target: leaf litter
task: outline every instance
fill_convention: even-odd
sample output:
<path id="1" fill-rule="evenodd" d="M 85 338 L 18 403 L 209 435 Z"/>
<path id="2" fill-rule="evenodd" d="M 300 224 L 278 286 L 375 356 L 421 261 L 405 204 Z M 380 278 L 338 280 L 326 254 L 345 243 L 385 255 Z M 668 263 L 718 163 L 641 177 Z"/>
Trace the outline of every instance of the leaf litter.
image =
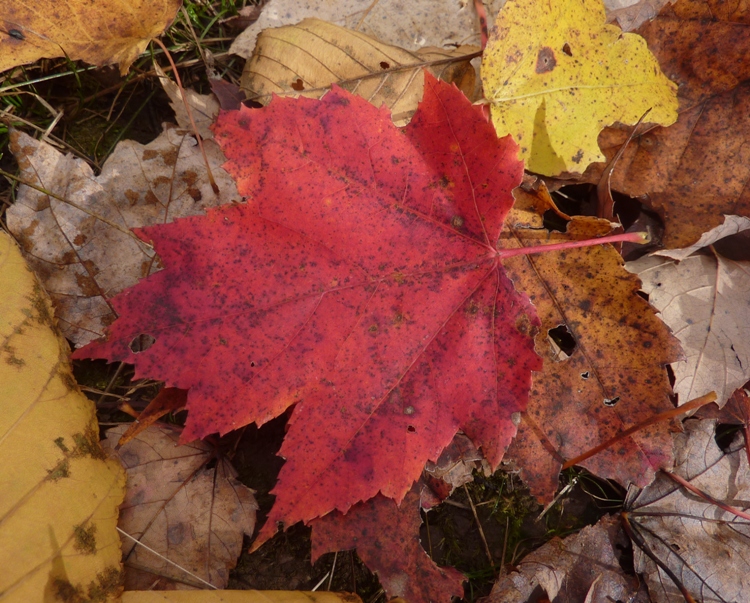
<path id="1" fill-rule="evenodd" d="M 675 377 L 674 390 L 680 404 L 712 391 L 716 391 L 720 407 L 740 387 L 750 378 L 750 262 L 730 260 L 713 251 L 706 253 L 695 253 L 679 262 L 659 255 L 653 255 L 628 263 L 627 268 L 638 275 L 651 304 L 660 312 L 662 318 L 680 340 L 686 358 L 671 365 Z"/>
<path id="2" fill-rule="evenodd" d="M 274 535 L 277 520 L 289 526 L 382 494 L 400 501 L 429 459 L 435 459 L 460 428 L 482 448 L 491 466 L 496 466 L 516 429 L 512 415 L 522 410 L 532 368 L 540 367 L 528 336 L 536 321 L 528 302 L 504 279 L 493 245 L 512 200 L 510 191 L 521 179 L 521 166 L 508 139 L 498 140 L 487 121 L 457 90 L 427 75 L 426 94 L 414 119 L 402 133 L 391 124 L 387 113 L 339 89 L 319 101 L 279 99 L 264 109 L 223 114 L 216 131 L 241 192 L 251 198 L 251 203 L 212 210 L 205 216 L 142 231 L 155 245 L 168 267 L 113 301 L 120 317 L 109 330 L 109 337 L 77 353 L 77 357 L 101 357 L 135 363 L 137 377 L 151 374 L 188 391 L 188 419 L 182 441 L 234 429 L 250 422 L 264 423 L 297 401 L 281 454 L 287 459 L 275 488 L 276 504 L 255 546 Z M 135 355 L 129 343 L 142 332 L 157 339 L 149 349 Z M 185 346 L 186 335 L 206 343 Z M 197 352 L 202 360 L 198 366 L 190 359 Z M 479 373 L 474 382 L 461 375 Z M 354 133 L 347 124 L 360 123 Z"/>
<path id="3" fill-rule="evenodd" d="M 563 362 L 565 361 L 564 357 L 564 353 L 562 350 L 558 349 L 556 353 L 556 360 Z M 557 467 L 553 467 L 547 471 L 547 475 L 556 475 L 557 471 Z M 549 449 L 546 451 L 549 456 L 554 457 L 555 455 L 549 453 L 554 451 L 554 449 Z M 544 329 L 540 335 L 544 333 L 545 331 L 549 332 L 549 329 Z M 567 325 L 561 325 L 564 327 L 567 329 Z M 615 405 L 620 402 L 619 401 L 615 403 Z M 614 400 L 613 397 L 610 401 Z"/>
<path id="4" fill-rule="evenodd" d="M 64 335 L 79 346 L 103 336 L 116 315 L 109 301 L 112 297 L 160 268 L 161 263 L 151 247 L 132 234 L 131 228 L 166 222 L 182 216 L 195 215 L 207 207 L 239 200 L 234 181 L 220 167 L 225 157 L 211 140 L 205 143 L 220 188 L 220 195 L 214 193 L 206 177 L 206 167 L 193 137 L 180 130 L 167 127 L 157 139 L 145 146 L 131 140 L 120 142 L 96 177 L 89 165 L 19 131 L 11 133 L 11 149 L 19 163 L 22 180 L 36 187 L 20 185 L 17 201 L 6 212 L 7 228 L 17 238 L 27 259 L 41 278 L 55 305 L 57 317 Z"/>
<path id="5" fill-rule="evenodd" d="M 508 259 L 502 262 L 517 287 L 528 293 L 543 323 L 535 339 L 535 349 L 544 360 L 544 369 L 534 375 L 527 411 L 519 424 L 519 435 L 512 443 L 508 453 L 519 465 L 522 477 L 537 497 L 549 501 L 557 489 L 560 467 L 564 462 L 606 441 L 643 419 L 673 407 L 669 397 L 671 390 L 664 367 L 681 356 L 678 343 L 647 302 L 639 296 L 640 282 L 625 270 L 621 256 L 610 247 L 598 246 Z M 661 423 L 643 430 L 581 463 L 596 475 L 627 483 L 649 484 L 659 466 L 670 464 L 672 445 L 669 424 Z M 536 191 L 515 190 L 516 204 L 510 214 L 499 246 L 516 247 L 569 239 L 571 234 L 546 231 L 537 208 L 548 207 L 552 202 L 543 185 Z M 572 348 L 562 355 L 549 334 L 563 329 L 571 339 Z M 593 229 L 597 224 L 589 219 L 585 224 L 570 223 L 570 231 Z M 607 220 L 599 220 L 598 227 L 608 230 L 611 226 Z"/>
<path id="6" fill-rule="evenodd" d="M 128 486 L 126 497 L 120 508 L 118 527 L 131 537 L 122 539 L 123 562 L 125 567 L 125 588 L 129 590 L 204 588 L 209 584 L 217 588 L 225 588 L 241 551 L 244 534 L 250 537 L 254 533 L 257 505 L 253 491 L 237 481 L 234 470 L 225 458 L 219 458 L 213 468 L 207 466 L 214 456 L 214 447 L 201 441 L 178 446 L 180 429 L 161 424 L 150 427 L 119 448 L 115 444 L 128 428 L 127 424 L 108 430 L 103 446 L 110 455 L 120 460 L 127 472 Z"/>
<path id="7" fill-rule="evenodd" d="M 715 420 L 687 420 L 684 433 L 676 435 L 675 462 L 674 473 L 713 501 L 688 490 L 662 472 L 652 484 L 642 490 L 634 487 L 629 491 L 626 506 L 631 527 L 641 545 L 634 548 L 636 572 L 644 573 L 653 603 L 682 603 L 686 598 L 677 587 L 673 577 L 692 595 L 705 603 L 720 603 L 743 600 L 750 587 L 750 575 L 746 553 L 750 536 L 750 521 L 745 511 L 750 494 L 750 470 L 743 437 L 737 437 L 725 452 L 720 449 L 715 440 Z M 739 515 L 727 507 L 741 510 Z"/>
<path id="8" fill-rule="evenodd" d="M 241 85 L 248 99 L 267 105 L 272 95 L 297 97 L 320 98 L 335 84 L 366 99 L 375 106 L 386 105 L 391 111 L 392 121 L 400 127 L 407 124 L 423 94 L 423 69 L 427 70 L 439 79 L 455 83 L 471 101 L 476 100 L 476 72 L 470 60 L 479 55 L 479 47 L 465 45 L 452 49 L 429 47 L 411 51 L 385 44 L 358 32 L 316 19 L 308 18 L 297 24 L 263 31 L 258 38 L 257 44 L 243 71 Z"/>
<path id="9" fill-rule="evenodd" d="M 750 131 L 750 96 L 747 91 L 750 80 L 750 65 L 745 59 L 750 51 L 750 32 L 747 26 L 750 15 L 747 6 L 728 3 L 711 3 L 694 0 L 680 0 L 672 6 L 667 6 L 657 18 L 638 28 L 667 76 L 678 85 L 679 117 L 677 123 L 668 128 L 641 128 L 634 142 L 627 149 L 612 174 L 612 188 L 629 196 L 643 198 L 648 205 L 664 217 L 666 232 L 662 244 L 668 248 L 685 247 L 697 241 L 704 232 L 722 223 L 725 215 L 750 215 L 750 191 L 747 186 L 750 170 L 747 141 Z M 599 135 L 599 144 L 608 161 L 613 157 L 629 133 L 621 128 L 607 128 Z M 597 163 L 584 176 L 588 182 L 598 182 L 604 166 Z"/>

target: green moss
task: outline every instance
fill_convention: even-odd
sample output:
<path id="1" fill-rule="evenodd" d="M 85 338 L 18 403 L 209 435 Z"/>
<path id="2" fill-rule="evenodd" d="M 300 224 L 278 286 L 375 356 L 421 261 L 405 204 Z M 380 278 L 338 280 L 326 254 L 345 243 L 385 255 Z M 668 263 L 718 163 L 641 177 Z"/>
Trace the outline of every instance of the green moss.
<path id="1" fill-rule="evenodd" d="M 81 524 L 74 527 L 74 549 L 80 553 L 92 555 L 96 553 L 96 535 L 97 527 L 93 524 L 87 527 Z"/>

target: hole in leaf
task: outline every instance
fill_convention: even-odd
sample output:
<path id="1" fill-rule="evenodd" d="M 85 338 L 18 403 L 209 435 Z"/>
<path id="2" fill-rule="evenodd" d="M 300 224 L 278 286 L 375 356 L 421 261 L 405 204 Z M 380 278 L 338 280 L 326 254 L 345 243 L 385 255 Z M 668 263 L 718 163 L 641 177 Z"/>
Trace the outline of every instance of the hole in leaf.
<path id="1" fill-rule="evenodd" d="M 566 357 L 570 357 L 577 347 L 576 341 L 570 333 L 565 325 L 559 325 L 559 326 L 549 330 L 548 335 L 553 343 Z"/>
<path id="2" fill-rule="evenodd" d="M 676 378 L 673 370 L 671 366 L 667 364 L 666 369 L 667 373 L 670 384 L 670 387 L 673 387 L 676 381 Z"/>
<path id="3" fill-rule="evenodd" d="M 619 395 L 615 397 L 610 399 L 604 399 L 603 403 L 605 406 L 612 407 L 616 405 L 619 401 L 620 399 Z"/>
<path id="4" fill-rule="evenodd" d="M 588 380 L 590 376 L 589 372 L 587 371 L 582 373 L 581 374 L 581 378 L 585 380 Z"/>
<path id="5" fill-rule="evenodd" d="M 257 364 L 253 361 L 250 362 L 250 367 L 255 367 L 256 365 Z"/>
<path id="6" fill-rule="evenodd" d="M 381 61 L 379 64 L 381 68 L 381 69 L 385 70 L 390 68 L 390 67 L 389 63 L 385 61 Z"/>
<path id="7" fill-rule="evenodd" d="M 407 428 L 407 430 L 409 433 L 413 433 L 417 431 L 416 430 L 414 426 L 409 425 Z"/>
<path id="8" fill-rule="evenodd" d="M 734 447 L 733 445 L 738 434 L 744 432 L 742 424 L 717 423 L 715 430 L 714 439 L 718 447 L 726 454 L 732 452 L 733 449 L 736 449 L 736 443 Z"/>
<path id="9" fill-rule="evenodd" d="M 568 221 L 566 220 L 553 210 L 547 210 L 543 216 L 543 227 L 550 231 L 566 232 Z"/>
<path id="10" fill-rule="evenodd" d="M 11 29 L 7 32 L 12 38 L 23 41 L 25 38 L 24 34 L 19 30 L 17 29 Z"/>
<path id="11" fill-rule="evenodd" d="M 137 336 L 130 342 L 129 347 L 132 352 L 137 354 L 145 351 L 149 349 L 156 341 L 154 337 L 148 334 L 141 334 Z"/>
<path id="12" fill-rule="evenodd" d="M 292 89 L 297 90 L 295 91 L 300 91 L 304 90 L 304 85 L 303 81 L 299 78 L 291 84 Z"/>
<path id="13" fill-rule="evenodd" d="M 566 42 L 563 47 L 562 50 L 565 54 L 572 57 L 572 52 L 569 44 Z"/>

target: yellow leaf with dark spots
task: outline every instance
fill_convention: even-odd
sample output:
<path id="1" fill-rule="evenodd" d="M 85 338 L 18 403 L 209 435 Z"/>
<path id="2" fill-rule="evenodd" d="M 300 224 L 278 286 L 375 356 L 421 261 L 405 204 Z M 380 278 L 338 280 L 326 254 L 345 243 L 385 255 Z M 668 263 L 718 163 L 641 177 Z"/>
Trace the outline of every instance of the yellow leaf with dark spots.
<path id="1" fill-rule="evenodd" d="M 616 122 L 633 125 L 649 110 L 646 122 L 668 126 L 677 120 L 676 85 L 667 79 L 641 36 L 623 32 L 615 26 L 605 24 L 605 10 L 600 0 L 563 0 L 551 3 L 538 0 L 510 0 L 500 12 L 485 51 L 482 64 L 482 79 L 486 97 L 491 105 L 492 120 L 500 137 L 510 133 L 521 148 L 521 155 L 530 171 L 552 176 L 565 171 L 582 173 L 590 163 L 605 159 L 597 146 L 597 136 L 603 128 Z"/>
<path id="2" fill-rule="evenodd" d="M 28 268 L 13 240 L 4 233 L 0 235 L 0 400 L 0 601 L 116 601 L 121 591 L 120 541 L 116 529 L 119 505 L 123 499 L 125 483 L 124 473 L 116 461 L 108 460 L 99 444 L 99 435 L 94 406 L 80 391 L 71 373 L 68 344 L 57 332 L 49 299 L 35 276 Z"/>

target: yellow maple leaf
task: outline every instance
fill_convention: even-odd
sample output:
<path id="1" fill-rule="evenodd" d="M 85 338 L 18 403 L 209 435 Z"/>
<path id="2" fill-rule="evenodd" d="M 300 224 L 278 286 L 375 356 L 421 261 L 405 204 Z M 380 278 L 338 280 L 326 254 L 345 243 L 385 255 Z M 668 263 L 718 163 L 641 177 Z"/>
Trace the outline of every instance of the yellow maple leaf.
<path id="1" fill-rule="evenodd" d="M 633 125 L 650 108 L 646 121 L 668 126 L 677 120 L 677 87 L 661 71 L 658 63 L 647 47 L 645 40 L 636 34 L 624 33 L 614 26 L 605 24 L 605 12 L 601 0 L 557 0 L 550 2 L 535 0 L 510 0 L 499 14 L 485 51 L 482 64 L 482 79 L 486 97 L 491 104 L 492 119 L 499 136 L 511 134 L 519 145 L 528 170 L 550 176 L 566 171 L 583 172 L 589 163 L 605 160 L 597 145 L 597 134 L 606 126 L 617 122 Z"/>
<path id="2" fill-rule="evenodd" d="M 10 237 L 0 231 L 0 435 L 0 600 L 10 602 L 63 601 L 113 601 L 118 599 L 121 587 L 120 540 L 116 530 L 118 507 L 124 497 L 125 473 L 116 461 L 107 460 L 100 446 L 94 404 L 81 393 L 71 373 L 68 345 L 55 328 L 51 303 Z"/>

